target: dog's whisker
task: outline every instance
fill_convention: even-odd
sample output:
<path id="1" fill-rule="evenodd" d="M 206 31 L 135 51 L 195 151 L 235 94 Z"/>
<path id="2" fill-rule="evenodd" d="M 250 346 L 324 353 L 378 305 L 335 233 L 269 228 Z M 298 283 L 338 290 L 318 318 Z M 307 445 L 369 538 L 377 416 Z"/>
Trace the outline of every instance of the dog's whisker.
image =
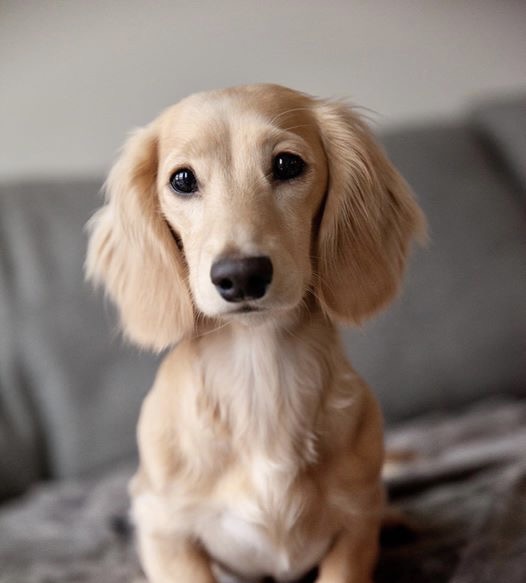
<path id="1" fill-rule="evenodd" d="M 230 322 L 226 321 L 215 327 L 211 329 L 207 330 L 195 335 L 194 338 L 202 338 L 209 335 L 217 332 L 221 330 L 230 325 Z"/>
<path id="2" fill-rule="evenodd" d="M 311 286 L 307 291 L 306 294 L 306 296 L 310 296 L 314 298 L 317 302 L 318 303 L 320 303 L 320 298 L 316 290 L 316 289 Z M 307 300 L 305 299 L 304 301 L 306 302 Z"/>
<path id="3" fill-rule="evenodd" d="M 307 127 L 311 128 L 314 127 L 313 124 L 299 124 L 289 127 L 283 128 L 284 131 L 289 131 L 300 128 Z"/>
<path id="4" fill-rule="evenodd" d="M 307 111 L 312 112 L 312 107 L 299 107 L 295 108 L 292 108 L 279 113 L 272 118 L 270 119 L 269 124 L 274 125 L 277 120 L 284 116 L 288 115 L 292 113 L 303 111 Z"/>
<path id="5" fill-rule="evenodd" d="M 230 325 L 230 322 L 226 321 L 220 321 L 217 325 L 209 329 L 206 329 L 201 332 L 194 334 L 193 338 L 201 338 L 210 334 L 217 332 Z M 199 311 L 196 315 L 198 322 L 196 323 L 209 321 L 207 316 L 200 312 Z M 195 328 L 198 328 L 197 324 Z"/>

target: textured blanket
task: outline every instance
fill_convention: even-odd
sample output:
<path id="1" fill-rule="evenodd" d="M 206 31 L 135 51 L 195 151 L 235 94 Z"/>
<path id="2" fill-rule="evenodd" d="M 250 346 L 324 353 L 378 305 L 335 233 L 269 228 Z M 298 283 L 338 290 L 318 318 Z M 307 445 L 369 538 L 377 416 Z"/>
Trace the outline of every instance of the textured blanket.
<path id="1" fill-rule="evenodd" d="M 395 526 L 383 532 L 381 557 L 376 576 L 377 583 L 524 583 L 526 579 L 526 402 L 487 403 L 458 416 L 429 418 L 410 422 L 389 432 L 388 443 L 390 448 L 403 453 L 404 462 L 391 471 L 387 480 L 392 502 L 405 513 L 410 527 Z M 127 511 L 126 482 L 134 468 L 128 466 L 116 469 L 99 479 L 38 486 L 22 499 L 13 502 L 0 510 L 0 583 L 136 583 L 143 582 L 133 544 L 133 536 L 126 519 Z"/>

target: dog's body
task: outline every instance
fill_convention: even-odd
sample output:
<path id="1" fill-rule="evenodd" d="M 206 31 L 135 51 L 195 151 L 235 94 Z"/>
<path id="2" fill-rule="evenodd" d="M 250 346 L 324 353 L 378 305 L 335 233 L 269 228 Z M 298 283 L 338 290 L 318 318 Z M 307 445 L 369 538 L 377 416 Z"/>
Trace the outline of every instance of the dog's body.
<path id="1" fill-rule="evenodd" d="M 423 230 L 423 219 L 405 185 L 373 141 L 365 127 L 345 106 L 323 102 L 278 86 L 259 85 L 197 95 L 166 111 L 157 121 L 132 137 L 108 181 L 109 202 L 94 218 L 88 260 L 88 275 L 104 282 L 119 307 L 125 332 L 140 344 L 158 349 L 177 344 L 165 359 L 142 410 L 138 434 L 141 466 L 130 487 L 142 561 L 150 583 L 211 583 L 219 579 L 258 581 L 269 575 L 280 581 L 294 581 L 319 564 L 318 583 L 370 583 L 384 499 L 380 476 L 383 456 L 381 415 L 370 391 L 347 363 L 333 321 L 358 322 L 384 305 L 396 293 L 411 236 Z"/>
<path id="2" fill-rule="evenodd" d="M 209 555 L 224 567 L 250 581 L 268 575 L 286 581 L 297 579 L 320 561 L 340 533 L 343 523 L 349 527 L 359 562 L 364 562 L 368 570 L 375 552 L 378 525 L 382 510 L 382 492 L 379 480 L 382 457 L 381 421 L 377 408 L 368 389 L 346 363 L 334 330 L 321 313 L 309 315 L 308 320 L 299 312 L 297 320 L 284 327 L 272 323 L 253 329 L 239 324 L 181 343 L 164 363 L 154 387 L 143 408 L 139 429 L 142 469 L 132 485 L 135 519 L 146 537 L 153 533 L 199 541 Z"/>

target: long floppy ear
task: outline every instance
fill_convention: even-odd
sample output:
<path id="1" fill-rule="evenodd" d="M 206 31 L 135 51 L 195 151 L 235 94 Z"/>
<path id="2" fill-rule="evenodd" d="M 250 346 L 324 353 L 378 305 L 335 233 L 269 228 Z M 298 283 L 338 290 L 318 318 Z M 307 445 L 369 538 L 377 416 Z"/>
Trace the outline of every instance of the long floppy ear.
<path id="1" fill-rule="evenodd" d="M 406 183 L 394 168 L 363 122 L 352 112 L 351 108 L 341 103 L 324 101 L 317 104 L 316 112 L 329 170 L 328 187 L 318 234 L 318 284 L 317 295 L 324 310 L 331 318 L 349 323 L 359 323 L 387 304 L 397 293 L 403 273 L 410 242 L 413 236 L 425 238 L 425 220 Z"/>
<path id="2" fill-rule="evenodd" d="M 163 218 L 159 204 L 156 184 L 158 161 L 157 125 L 153 124 L 135 132 L 127 141 L 120 157 L 110 172 L 106 185 L 106 203 L 92 218 L 88 224 L 90 236 L 85 270 L 87 278 L 98 284 L 103 283 L 110 296 L 118 306 L 124 334 L 139 345 L 159 350 L 177 342 L 186 333 L 192 330 L 194 322 L 193 307 L 187 283 L 187 271 L 182 255 L 170 230 Z"/>

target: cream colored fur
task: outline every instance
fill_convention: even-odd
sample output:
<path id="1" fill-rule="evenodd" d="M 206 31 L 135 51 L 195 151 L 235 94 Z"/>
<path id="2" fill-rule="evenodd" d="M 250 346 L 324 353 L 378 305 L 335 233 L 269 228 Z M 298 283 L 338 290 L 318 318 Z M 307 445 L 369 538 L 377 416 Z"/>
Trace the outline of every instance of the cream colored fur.
<path id="1" fill-rule="evenodd" d="M 237 580 L 258 581 L 267 576 L 290 582 L 319 564 L 318 583 L 370 583 L 377 552 L 378 533 L 383 507 L 381 476 L 383 447 L 381 415 L 373 395 L 345 358 L 334 323 L 358 323 L 385 305 L 398 291 L 411 238 L 424 232 L 424 220 L 406 185 L 353 111 L 343 104 L 319 100 L 279 86 L 255 85 L 195 95 L 166 110 L 151 125 L 132 134 L 108 179 L 106 204 L 92 219 L 86 274 L 96 282 L 103 282 L 119 309 L 125 334 L 140 345 L 168 352 L 142 409 L 138 432 L 141 465 L 130 487 L 143 567 L 151 583 L 208 583 Z M 209 277 L 212 263 L 224 253 L 270 256 L 275 271 L 265 297 L 248 303 L 258 312 L 238 313 L 217 292 Z M 302 156 L 308 167 L 298 179 L 278 183 L 272 180 L 271 158 L 283 150 Z M 191 197 L 180 197 L 169 188 L 169 176 L 180 167 L 190 167 L 198 177 L 199 191 Z"/>

